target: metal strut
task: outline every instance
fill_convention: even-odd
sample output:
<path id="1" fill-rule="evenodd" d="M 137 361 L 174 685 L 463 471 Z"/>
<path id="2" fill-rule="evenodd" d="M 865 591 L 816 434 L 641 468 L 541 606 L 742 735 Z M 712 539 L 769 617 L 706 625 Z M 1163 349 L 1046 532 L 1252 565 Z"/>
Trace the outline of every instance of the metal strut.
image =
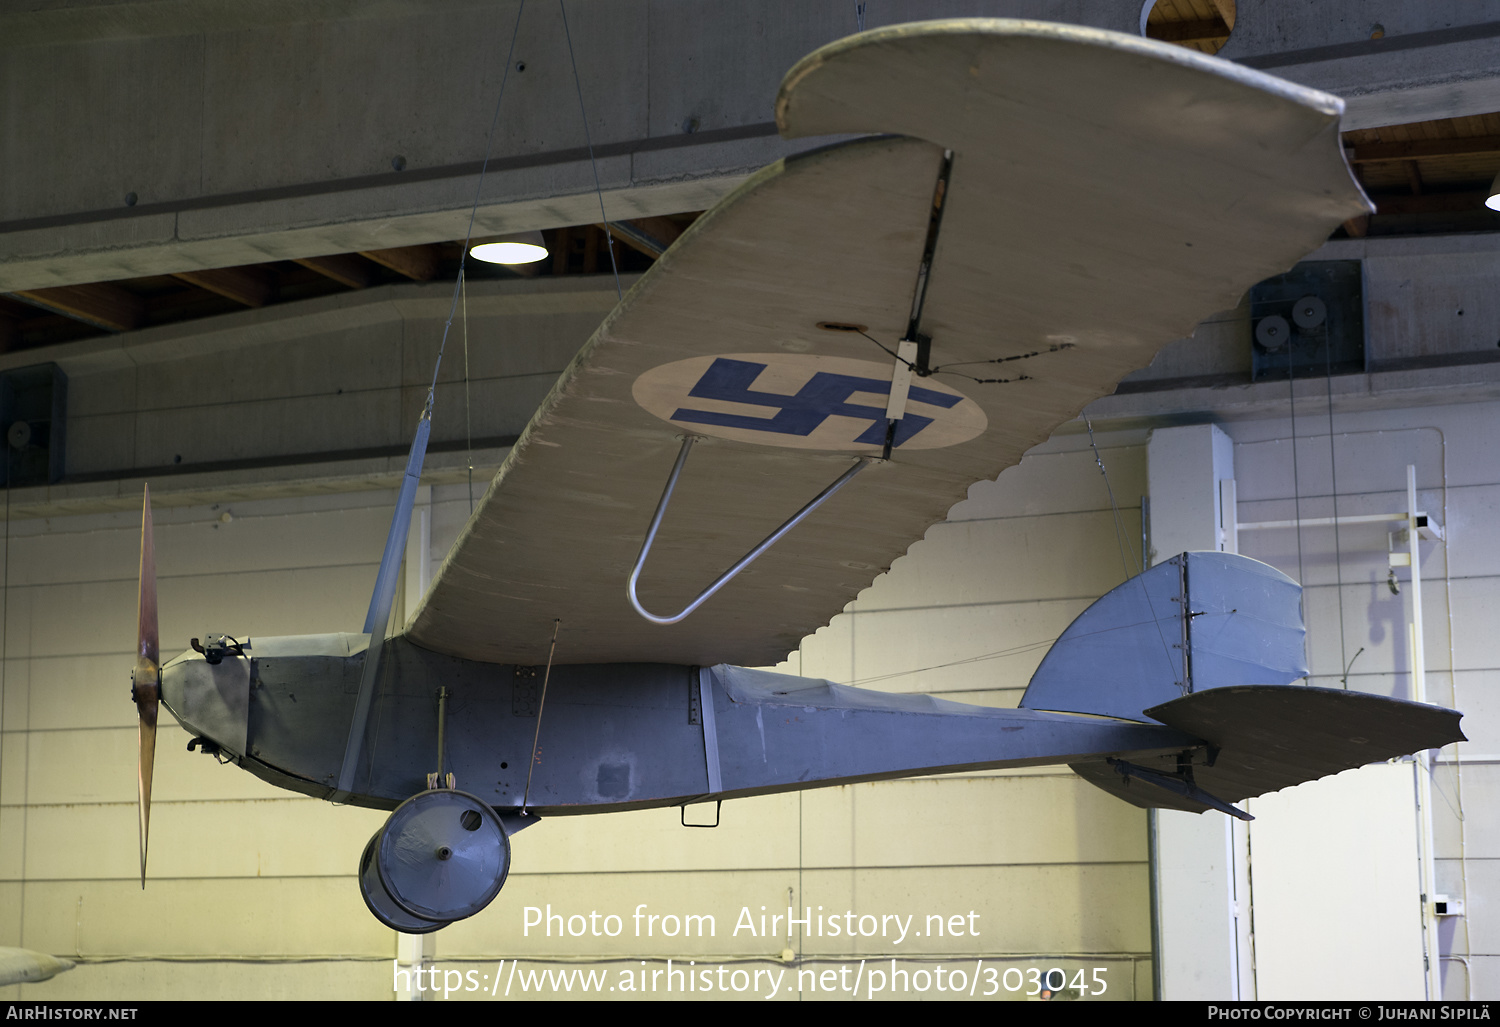
<path id="1" fill-rule="evenodd" d="M 695 437 L 686 436 L 653 517 L 627 585 L 627 595 L 633 607 L 642 617 L 655 624 L 668 625 L 683 620 L 850 480 L 868 464 L 868 459 L 862 458 L 709 585 L 687 606 L 675 615 L 664 617 L 650 613 L 641 604 L 637 596 L 638 580 Z"/>

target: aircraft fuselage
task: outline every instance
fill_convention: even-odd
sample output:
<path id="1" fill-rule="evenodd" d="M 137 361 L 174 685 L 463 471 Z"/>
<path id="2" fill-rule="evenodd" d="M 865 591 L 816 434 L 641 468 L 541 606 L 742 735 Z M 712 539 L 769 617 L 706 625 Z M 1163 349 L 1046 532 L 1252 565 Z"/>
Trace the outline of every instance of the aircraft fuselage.
<path id="1" fill-rule="evenodd" d="M 388 810 L 427 787 L 427 774 L 438 771 L 439 709 L 444 710 L 443 772 L 454 772 L 457 786 L 501 810 L 526 809 L 541 816 L 639 809 L 902 776 L 1104 759 L 1109 756 L 1179 751 L 1201 742 L 1171 728 L 1095 717 L 973 706 L 919 695 L 884 693 L 742 668 L 635 663 L 552 666 L 543 704 L 545 668 L 480 663 L 429 652 L 398 637 L 387 641 L 349 802 Z M 333 798 L 345 753 L 368 635 L 335 634 L 255 639 L 244 652 L 211 663 L 197 652 L 186 652 L 162 668 L 162 699 L 187 730 L 265 781 L 315 797 Z"/>

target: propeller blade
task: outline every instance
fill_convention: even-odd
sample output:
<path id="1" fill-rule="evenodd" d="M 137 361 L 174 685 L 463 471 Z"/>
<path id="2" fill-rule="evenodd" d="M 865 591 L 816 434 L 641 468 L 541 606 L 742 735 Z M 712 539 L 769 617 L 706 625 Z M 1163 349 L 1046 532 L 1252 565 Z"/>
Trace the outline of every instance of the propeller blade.
<path id="1" fill-rule="evenodd" d="M 156 731 L 156 701 L 151 701 L 147 710 L 147 704 L 138 704 L 140 711 L 138 730 L 139 755 L 138 760 L 138 796 L 141 884 L 144 891 L 149 828 L 150 805 Z"/>
<path id="2" fill-rule="evenodd" d="M 149 490 L 146 486 L 143 509 L 139 587 L 137 659 L 132 674 L 132 697 L 138 709 L 138 799 L 141 881 L 144 890 L 148 844 L 150 804 L 159 695 L 159 644 L 153 534 Z"/>

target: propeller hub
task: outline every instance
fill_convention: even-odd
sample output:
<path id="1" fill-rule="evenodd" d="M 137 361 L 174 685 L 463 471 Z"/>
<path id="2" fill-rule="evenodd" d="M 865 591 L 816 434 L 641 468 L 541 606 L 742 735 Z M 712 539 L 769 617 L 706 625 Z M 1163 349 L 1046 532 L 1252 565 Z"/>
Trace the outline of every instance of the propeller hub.
<path id="1" fill-rule="evenodd" d="M 153 663 L 141 659 L 131 672 L 132 700 L 138 702 L 152 701 L 160 699 L 160 669 Z"/>

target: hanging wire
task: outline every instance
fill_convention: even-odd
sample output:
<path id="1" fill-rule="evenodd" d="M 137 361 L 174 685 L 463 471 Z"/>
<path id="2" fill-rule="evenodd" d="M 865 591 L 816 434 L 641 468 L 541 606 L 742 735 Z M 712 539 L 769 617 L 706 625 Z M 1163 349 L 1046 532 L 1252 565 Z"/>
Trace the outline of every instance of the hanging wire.
<path id="1" fill-rule="evenodd" d="M 1084 418 L 1091 448 L 1095 457 L 1095 461 L 1104 479 L 1110 503 L 1123 569 L 1127 579 L 1134 576 L 1126 557 L 1126 546 L 1124 535 L 1123 521 L 1110 484 L 1105 466 L 1095 440 L 1090 420 L 1085 413 Z M 1139 562 L 1135 573 L 1139 573 Z"/>
<path id="2" fill-rule="evenodd" d="M 1057 641 L 1057 637 L 1047 639 L 1015 646 L 981 655 L 914 669 L 849 680 L 847 684 L 855 686 L 861 686 L 907 676 L 926 674 L 936 670 L 946 669 L 1004 657 L 1020 655 L 1040 650 L 1047 650 Z"/>
<path id="3" fill-rule="evenodd" d="M 1347 690 L 1348 688 L 1348 678 L 1354 662 L 1365 651 L 1365 647 L 1361 647 L 1352 658 L 1350 658 L 1344 669 L 1344 673 L 1341 679 L 1342 687 Z"/>
<path id="4" fill-rule="evenodd" d="M 1329 440 L 1335 550 L 1335 563 L 1340 633 L 1341 664 L 1353 664 L 1347 657 L 1341 569 L 1341 555 L 1338 513 L 1338 492 L 1336 470 L 1335 445 L 1331 383 L 1331 340 L 1325 336 L 1325 379 L 1328 408 Z M 1342 680 L 1344 689 L 1348 689 L 1347 668 Z"/>
<path id="5" fill-rule="evenodd" d="M 1300 488 L 1298 466 L 1295 409 L 1295 388 L 1291 344 L 1289 340 L 1287 347 L 1289 394 L 1289 407 L 1291 422 L 1291 439 L 1294 497 L 1294 515 L 1296 523 L 1296 535 L 1299 573 L 1298 584 L 1305 589 L 1306 581 L 1303 558 L 1302 531 L 1300 512 Z"/>
<path id="6" fill-rule="evenodd" d="M 488 133 L 484 159 L 482 163 L 466 231 L 448 314 L 444 327 L 424 408 L 422 418 L 430 419 L 434 407 L 436 386 L 452 323 L 463 294 L 467 257 L 488 164 L 491 157 L 497 125 L 510 70 L 521 17 L 524 12 L 525 0 L 520 0 L 508 49 L 500 88 Z M 379 729 L 385 704 L 380 703 L 376 712 L 376 741 L 371 749 L 370 774 L 374 772 L 376 751 L 381 737 Z M 377 666 L 376 679 L 371 682 L 371 688 L 380 688 L 382 675 L 389 677 L 390 665 Z M 366 660 L 379 658 L 381 650 L 372 637 L 371 645 L 366 654 Z M 390 631 L 388 624 L 378 626 L 382 634 Z M 465 321 L 465 347 L 467 355 L 466 319 Z"/>
<path id="7" fill-rule="evenodd" d="M 902 357 L 898 353 L 863 330 L 855 328 L 856 332 L 871 342 L 920 377 L 942 374 L 954 375 L 979 384 L 1007 384 L 1032 379 L 1029 375 L 1021 374 L 1014 378 L 980 379 L 962 372 L 949 370 L 951 367 L 981 364 L 1001 364 L 1026 359 L 1073 348 L 1074 344 L 1068 343 L 1052 345 L 1046 350 L 1038 350 L 1006 357 L 975 361 L 953 362 L 922 370 L 913 362 Z"/>
<path id="8" fill-rule="evenodd" d="M 467 324 L 467 304 L 465 275 L 460 271 L 460 283 L 462 299 L 464 356 L 464 390 L 469 511 L 472 517 L 474 508 L 472 435 L 472 421 L 470 397 L 470 381 L 469 350 Z"/>
<path id="9" fill-rule="evenodd" d="M 615 245 L 605 211 L 595 157 L 590 135 L 572 43 L 567 20 L 564 0 L 558 0 L 573 73 L 585 135 L 599 206 L 602 225 L 606 235 L 612 270 L 617 291 L 617 298 L 623 299 L 623 295 L 615 253 Z"/>
<path id="10" fill-rule="evenodd" d="M 524 12 L 525 0 L 520 1 L 508 49 L 500 88 L 487 137 L 485 157 L 482 163 L 466 231 L 465 240 L 460 253 L 460 261 L 449 313 L 445 323 L 426 404 L 426 410 L 429 415 L 434 402 L 435 388 L 448 336 L 460 299 L 469 248 L 488 164 L 492 154 L 496 129 L 511 66 L 521 18 Z"/>
<path id="11" fill-rule="evenodd" d="M 1172 660 L 1171 648 L 1165 637 L 1156 609 L 1140 576 L 1146 553 L 1141 553 L 1141 562 L 1137 564 L 1138 572 L 1133 576 L 1125 556 L 1126 546 L 1124 540 L 1123 519 L 1112 491 L 1105 466 L 1095 440 L 1090 419 L 1085 412 L 1083 416 L 1096 463 L 1104 479 L 1114 519 L 1123 567 L 1127 581 L 1133 577 L 1138 583 L 1148 610 L 1156 627 L 1170 672 L 1175 676 L 1176 668 Z M 1188 615 L 1187 596 L 1181 598 L 1184 624 Z M 1184 661 L 1184 678 L 1175 683 L 1186 691 L 1188 684 L 1185 673 L 1187 665 Z"/>
<path id="12" fill-rule="evenodd" d="M 520 810 L 524 814 L 528 807 L 530 786 L 537 756 L 540 730 L 545 704 L 545 700 L 561 619 L 555 619 L 552 639 L 537 712 L 537 719 L 528 770 L 527 781 Z"/>

